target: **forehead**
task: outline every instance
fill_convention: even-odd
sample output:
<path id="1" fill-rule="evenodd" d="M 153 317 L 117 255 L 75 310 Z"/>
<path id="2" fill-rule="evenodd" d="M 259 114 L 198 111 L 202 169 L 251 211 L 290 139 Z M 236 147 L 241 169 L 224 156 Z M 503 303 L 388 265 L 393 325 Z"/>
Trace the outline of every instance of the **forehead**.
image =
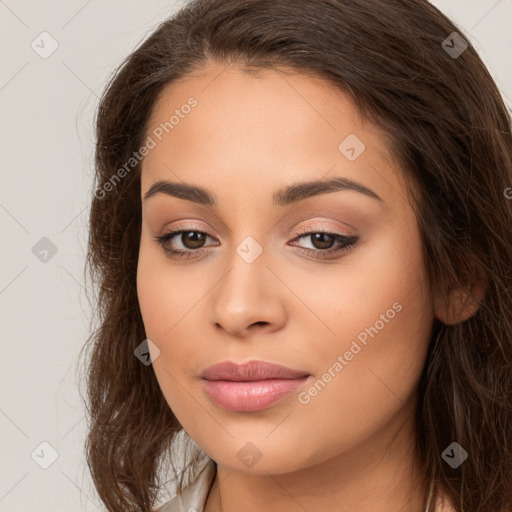
<path id="1" fill-rule="evenodd" d="M 402 185 L 396 183 L 395 165 L 381 132 L 375 127 L 363 121 L 354 105 L 344 93 L 319 78 L 297 73 L 284 68 L 259 70 L 254 74 L 224 64 L 209 62 L 206 66 L 167 86 L 163 89 L 152 111 L 146 135 L 155 139 L 155 146 L 144 159 L 142 169 L 141 188 L 144 193 L 155 180 L 168 179 L 204 184 L 220 191 L 230 191 L 238 181 L 246 182 L 249 191 L 259 189 L 266 182 L 272 190 L 299 180 L 338 176 L 356 180 L 391 193 Z"/>

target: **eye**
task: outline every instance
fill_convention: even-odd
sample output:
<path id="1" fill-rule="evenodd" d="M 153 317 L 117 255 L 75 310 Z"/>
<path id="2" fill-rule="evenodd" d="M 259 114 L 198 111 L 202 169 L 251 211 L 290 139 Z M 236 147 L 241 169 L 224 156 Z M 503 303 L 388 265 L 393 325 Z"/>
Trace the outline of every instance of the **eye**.
<path id="1" fill-rule="evenodd" d="M 205 246 L 206 238 L 213 238 L 206 233 L 191 227 L 192 228 L 172 231 L 162 235 L 154 237 L 169 257 L 178 259 L 194 257 L 209 251 Z M 357 244 L 359 238 L 356 236 L 350 236 L 334 232 L 318 231 L 312 231 L 302 227 L 296 240 L 308 239 L 312 242 L 313 248 L 298 247 L 299 251 L 320 259 L 348 250 Z M 297 242 L 292 242 L 291 245 L 296 246 Z M 173 244 L 178 243 L 178 248 Z M 176 238 L 178 242 L 172 242 Z"/>
<path id="2" fill-rule="evenodd" d="M 345 235 L 340 233 L 321 231 L 308 231 L 304 228 L 298 231 L 305 233 L 297 238 L 297 240 L 304 239 L 309 240 L 314 248 L 309 248 L 299 247 L 299 250 L 320 259 L 332 256 L 332 254 L 337 254 L 343 251 L 347 251 L 358 243 L 358 237 Z M 292 245 L 296 245 L 294 242 Z"/>
<path id="3" fill-rule="evenodd" d="M 192 228 L 185 230 L 172 231 L 163 235 L 154 237 L 166 253 L 172 257 L 190 257 L 191 253 L 205 252 L 204 246 L 205 240 L 210 237 L 207 233 Z M 174 249 L 171 242 L 176 237 L 183 248 Z"/>

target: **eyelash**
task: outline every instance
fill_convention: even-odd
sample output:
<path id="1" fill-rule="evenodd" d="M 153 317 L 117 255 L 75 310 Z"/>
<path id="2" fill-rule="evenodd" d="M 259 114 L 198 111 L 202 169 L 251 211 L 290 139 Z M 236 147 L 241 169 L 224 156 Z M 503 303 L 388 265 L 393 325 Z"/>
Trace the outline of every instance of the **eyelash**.
<path id="1" fill-rule="evenodd" d="M 328 231 L 311 231 L 311 228 L 302 228 L 298 230 L 296 239 L 304 238 L 310 235 L 319 234 L 323 234 L 333 236 L 336 241 L 340 242 L 337 247 L 324 250 L 316 249 L 298 248 L 300 252 L 311 254 L 318 259 L 323 259 L 325 255 L 337 254 L 348 250 L 355 246 L 360 239 L 355 236 L 350 236 Z M 165 244 L 174 237 L 182 234 L 191 232 L 209 236 L 207 233 L 198 229 L 192 227 L 190 228 L 177 230 L 166 233 L 162 235 L 153 237 L 169 257 L 177 259 L 185 258 L 189 258 L 194 254 L 200 254 L 208 251 L 208 249 L 202 248 L 194 250 L 193 249 L 185 251 L 166 248 Z"/>

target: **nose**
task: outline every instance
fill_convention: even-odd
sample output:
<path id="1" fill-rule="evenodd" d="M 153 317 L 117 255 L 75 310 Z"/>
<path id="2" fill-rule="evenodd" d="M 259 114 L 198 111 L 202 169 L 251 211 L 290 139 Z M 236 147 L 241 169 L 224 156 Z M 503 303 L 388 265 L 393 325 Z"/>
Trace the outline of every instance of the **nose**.
<path id="1" fill-rule="evenodd" d="M 270 333 L 281 329 L 285 323 L 287 314 L 285 304 L 286 295 L 290 293 L 276 275 L 267 265 L 266 259 L 262 255 L 249 264 L 235 252 L 229 263 L 229 267 L 212 291 L 211 299 L 210 318 L 216 329 L 238 338 L 243 338 L 249 336 L 253 333 Z"/>

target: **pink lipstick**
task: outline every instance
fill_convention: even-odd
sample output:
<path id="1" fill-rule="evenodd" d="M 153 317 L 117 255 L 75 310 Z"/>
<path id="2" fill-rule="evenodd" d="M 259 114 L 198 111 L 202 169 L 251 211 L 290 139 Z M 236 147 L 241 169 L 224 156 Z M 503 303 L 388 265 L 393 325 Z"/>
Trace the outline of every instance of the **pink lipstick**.
<path id="1" fill-rule="evenodd" d="M 221 362 L 206 369 L 201 375 L 205 393 L 216 404 L 226 409 L 233 411 L 245 412 L 265 409 L 298 389 L 310 376 L 306 371 L 295 370 L 269 362 L 257 360 L 252 360 L 245 363 L 239 364 L 229 361 Z"/>

